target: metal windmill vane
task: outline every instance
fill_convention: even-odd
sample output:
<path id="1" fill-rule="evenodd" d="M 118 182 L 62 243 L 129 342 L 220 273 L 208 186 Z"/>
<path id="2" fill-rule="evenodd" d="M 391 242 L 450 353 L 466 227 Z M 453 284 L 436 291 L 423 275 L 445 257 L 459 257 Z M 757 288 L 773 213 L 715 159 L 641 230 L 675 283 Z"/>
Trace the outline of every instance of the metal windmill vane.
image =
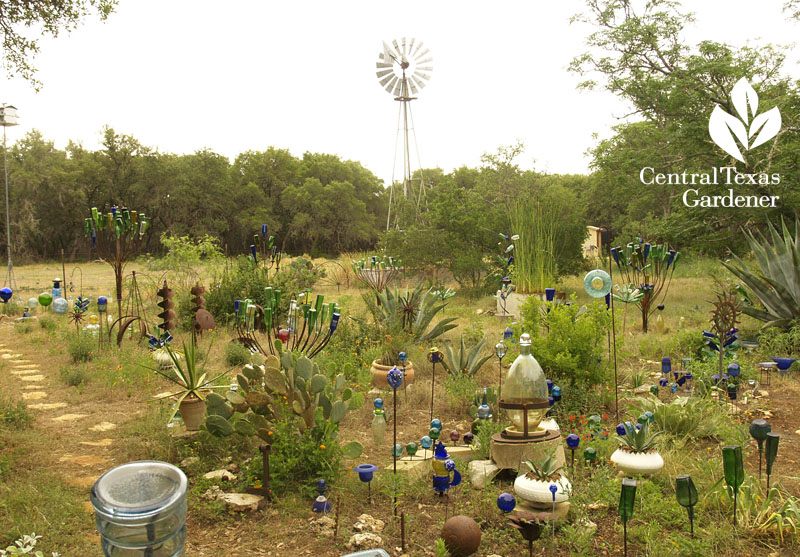
<path id="1" fill-rule="evenodd" d="M 413 120 L 409 104 L 425 86 L 431 77 L 433 59 L 428 48 L 424 46 L 423 42 L 416 39 L 403 37 L 399 41 L 394 39 L 390 45 L 384 41 L 382 50 L 378 55 L 376 74 L 380 85 L 398 101 L 402 103 L 398 120 L 402 118 L 402 128 L 398 122 L 398 130 L 402 129 L 403 144 L 403 197 L 408 198 L 412 183 L 411 152 L 409 137 L 409 129 L 413 129 Z M 389 209 L 387 216 L 387 231 L 390 227 L 394 185 L 394 176 L 392 176 Z M 420 177 L 420 183 L 416 198 L 416 204 L 419 208 L 425 188 L 424 178 Z M 418 149 L 414 138 L 416 155 L 419 162 Z M 412 200 L 415 192 L 411 192 Z"/>

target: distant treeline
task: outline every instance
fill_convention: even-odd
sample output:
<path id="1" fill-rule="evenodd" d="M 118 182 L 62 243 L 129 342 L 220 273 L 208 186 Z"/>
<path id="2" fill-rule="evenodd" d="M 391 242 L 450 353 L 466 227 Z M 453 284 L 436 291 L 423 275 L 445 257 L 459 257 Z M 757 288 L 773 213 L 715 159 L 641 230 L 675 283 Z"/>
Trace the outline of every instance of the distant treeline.
<path id="1" fill-rule="evenodd" d="M 221 247 L 231 253 L 246 253 L 253 236 L 265 222 L 283 250 L 292 253 L 331 253 L 366 249 L 376 244 L 385 221 L 388 199 L 380 179 L 360 164 L 327 154 L 306 153 L 299 159 L 285 150 L 270 147 L 264 151 L 246 151 L 231 162 L 225 157 L 206 149 L 189 155 L 164 154 L 143 145 L 134 138 L 105 129 L 101 150 L 90 151 L 72 142 L 62 151 L 35 130 L 9 147 L 8 156 L 12 248 L 17 259 L 59 258 L 62 248 L 70 260 L 89 256 L 90 241 L 84 238 L 83 221 L 92 206 L 107 211 L 113 204 L 145 212 L 153 220 L 143 252 L 162 253 L 161 234 L 200 237 L 207 234 L 219 239 Z M 5 254 L 5 213 L 3 209 L 0 245 Z"/>

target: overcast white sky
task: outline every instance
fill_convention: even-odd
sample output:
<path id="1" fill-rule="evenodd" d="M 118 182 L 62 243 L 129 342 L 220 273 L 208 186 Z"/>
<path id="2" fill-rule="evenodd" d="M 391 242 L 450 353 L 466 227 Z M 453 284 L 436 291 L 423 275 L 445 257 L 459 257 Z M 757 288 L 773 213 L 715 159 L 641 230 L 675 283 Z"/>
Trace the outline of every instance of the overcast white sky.
<path id="1" fill-rule="evenodd" d="M 0 100 L 18 106 L 21 126 L 8 129 L 11 142 L 35 127 L 62 149 L 70 138 L 90 149 L 98 149 L 102 126 L 106 124 L 164 152 L 187 153 L 206 147 L 233 159 L 239 152 L 277 146 L 299 156 L 306 151 L 331 153 L 360 162 L 388 183 L 392 176 L 398 103 L 376 83 L 375 66 L 382 42 L 405 36 L 424 41 L 435 59 L 432 80 L 412 106 L 422 165 L 450 170 L 461 165 L 478 166 L 481 154 L 521 139 L 527 146 L 521 166 L 557 173 L 586 172 L 588 163 L 585 153 L 595 142 L 593 135 L 607 136 L 628 108 L 606 92 L 578 92 L 579 77 L 566 71 L 572 57 L 582 52 L 589 27 L 568 24 L 570 16 L 583 9 L 583 1 L 406 2 L 294 1 L 121 0 L 106 24 L 91 20 L 71 34 L 43 42 L 36 63 L 43 86 L 39 94 L 19 78 L 7 82 Z M 691 43 L 708 39 L 739 45 L 748 42 L 792 43 L 800 28 L 800 23 L 789 22 L 781 11 L 783 1 L 711 0 L 683 3 L 698 19 L 686 36 Z M 796 55 L 786 66 L 787 73 L 800 78 Z"/>

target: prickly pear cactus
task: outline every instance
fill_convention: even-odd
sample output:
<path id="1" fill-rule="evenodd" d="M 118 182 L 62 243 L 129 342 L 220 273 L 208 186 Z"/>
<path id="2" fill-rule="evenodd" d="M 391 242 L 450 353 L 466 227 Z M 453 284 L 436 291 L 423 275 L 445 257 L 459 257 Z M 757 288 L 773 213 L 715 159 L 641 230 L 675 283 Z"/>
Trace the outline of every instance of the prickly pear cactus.
<path id="1" fill-rule="evenodd" d="M 290 412 L 300 416 L 300 429 L 313 428 L 322 420 L 338 424 L 350 410 L 356 410 L 364 404 L 363 395 L 345 387 L 345 376 L 341 374 L 331 380 L 319 370 L 318 364 L 303 356 L 290 352 L 281 352 L 280 357 L 255 355 L 253 363 L 245 365 L 236 379 L 239 390 L 226 392 L 224 396 L 214 393 L 206 397 L 207 411 L 205 427 L 213 436 L 224 437 L 235 433 L 243 435 L 256 435 L 266 441 L 270 441 L 271 423 Z M 356 458 L 360 453 L 360 445 L 351 443 L 347 445 L 349 458 Z"/>

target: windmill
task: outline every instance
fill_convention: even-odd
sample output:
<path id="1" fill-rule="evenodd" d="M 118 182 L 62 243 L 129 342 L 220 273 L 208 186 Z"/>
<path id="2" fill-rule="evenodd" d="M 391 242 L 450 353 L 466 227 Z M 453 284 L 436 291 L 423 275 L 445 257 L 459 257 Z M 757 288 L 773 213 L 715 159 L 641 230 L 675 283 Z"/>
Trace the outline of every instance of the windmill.
<path id="1" fill-rule="evenodd" d="M 424 88 L 430 77 L 432 59 L 429 49 L 425 48 L 422 42 L 412 38 L 408 39 L 404 37 L 399 41 L 393 40 L 391 45 L 384 42 L 376 64 L 379 83 L 386 91 L 394 96 L 394 100 L 401 103 L 398 118 L 398 133 L 402 128 L 403 148 L 403 197 L 414 199 L 415 194 L 412 182 L 409 130 L 414 134 L 414 143 L 418 163 L 419 157 L 411 112 L 410 102 L 417 99 L 416 95 Z M 420 177 L 419 186 L 416 192 L 416 204 L 418 209 L 425 191 L 424 179 Z M 391 208 L 394 196 L 394 176 L 392 176 L 389 209 L 387 216 L 387 231 L 390 225 Z"/>

